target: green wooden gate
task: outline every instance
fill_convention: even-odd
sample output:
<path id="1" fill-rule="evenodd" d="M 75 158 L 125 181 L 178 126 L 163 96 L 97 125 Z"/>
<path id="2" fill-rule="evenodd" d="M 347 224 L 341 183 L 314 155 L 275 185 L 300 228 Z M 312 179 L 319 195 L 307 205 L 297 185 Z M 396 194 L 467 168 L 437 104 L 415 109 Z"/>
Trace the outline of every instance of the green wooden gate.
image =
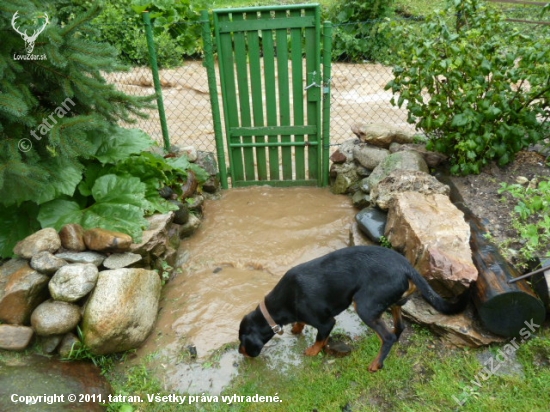
<path id="1" fill-rule="evenodd" d="M 206 60 L 209 75 L 213 112 L 220 165 L 224 165 L 225 148 L 229 164 L 226 174 L 220 166 L 223 187 L 227 187 L 227 177 L 231 178 L 232 187 L 265 184 L 277 186 L 306 185 L 322 186 L 328 184 L 328 167 L 330 80 L 330 23 L 325 23 L 323 34 L 323 71 L 321 71 L 321 33 L 319 4 L 213 10 L 213 17 L 222 96 L 225 131 L 225 142 L 222 136 L 221 118 L 217 97 L 213 60 L 209 32 L 204 28 Z M 208 25 L 207 19 L 203 19 L 203 24 Z"/>

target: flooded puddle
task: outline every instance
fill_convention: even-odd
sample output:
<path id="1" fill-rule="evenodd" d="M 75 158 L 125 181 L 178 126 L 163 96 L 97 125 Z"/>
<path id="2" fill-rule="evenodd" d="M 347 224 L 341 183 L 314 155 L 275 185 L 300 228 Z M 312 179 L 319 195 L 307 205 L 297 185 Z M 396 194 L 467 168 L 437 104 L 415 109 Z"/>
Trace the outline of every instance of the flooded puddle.
<path id="1" fill-rule="evenodd" d="M 159 315 L 155 329 L 143 347 L 139 349 L 137 359 L 154 360 L 157 377 L 170 390 L 192 393 L 208 392 L 216 395 L 236 376 L 238 363 L 244 360 L 235 349 L 240 321 L 245 314 L 254 309 L 289 268 L 337 249 L 348 246 L 350 225 L 355 213 L 349 197 L 332 195 L 328 189 L 312 188 L 272 188 L 264 186 L 224 191 L 221 199 L 206 202 L 202 227 L 192 237 L 182 242 L 178 255 L 179 272 L 164 288 Z M 314 340 L 315 330 L 306 326 L 304 337 L 292 336 L 288 325 L 287 333 L 270 341 L 259 358 L 279 369 L 301 363 L 303 349 Z M 336 330 L 353 337 L 365 333 L 366 328 L 352 311 L 346 311 L 337 318 Z M 191 359 L 189 346 L 196 348 L 196 358 Z"/>

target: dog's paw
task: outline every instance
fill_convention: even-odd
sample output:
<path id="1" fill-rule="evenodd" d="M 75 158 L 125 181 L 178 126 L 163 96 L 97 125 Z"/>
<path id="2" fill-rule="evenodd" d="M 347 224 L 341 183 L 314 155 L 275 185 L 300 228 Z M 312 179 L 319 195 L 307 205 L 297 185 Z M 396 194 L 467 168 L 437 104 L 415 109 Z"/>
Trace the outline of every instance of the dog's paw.
<path id="1" fill-rule="evenodd" d="M 319 349 L 314 346 L 307 348 L 304 353 L 307 356 L 315 356 L 319 354 L 320 353 L 320 349 Z"/>
<path id="2" fill-rule="evenodd" d="M 382 369 L 383 368 L 383 364 L 379 364 L 375 359 L 370 365 L 368 369 L 369 372 L 373 373 L 378 371 Z"/>

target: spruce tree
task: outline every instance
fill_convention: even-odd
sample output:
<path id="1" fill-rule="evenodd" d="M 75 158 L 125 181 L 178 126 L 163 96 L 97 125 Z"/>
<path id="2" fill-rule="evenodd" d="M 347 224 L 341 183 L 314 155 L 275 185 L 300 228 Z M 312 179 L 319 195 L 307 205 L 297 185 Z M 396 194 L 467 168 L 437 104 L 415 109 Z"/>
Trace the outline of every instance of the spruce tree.
<path id="1" fill-rule="evenodd" d="M 116 57 L 116 50 L 112 46 L 87 40 L 94 26 L 89 23 L 100 11 L 95 5 L 88 11 L 61 23 L 55 14 L 67 1 L 8 0 L 0 3 L 0 227 L 3 234 L 0 238 L 0 255 L 7 256 L 14 242 L 42 226 L 37 219 L 40 206 L 54 199 L 64 198 L 71 199 L 78 198 L 77 185 L 81 182 L 87 160 L 97 156 L 98 151 L 117 144 L 114 137 L 124 135 L 123 130 L 116 124 L 134 121 L 136 116 L 144 116 L 142 110 L 149 105 L 151 98 L 130 96 L 118 91 L 102 77 L 102 72 L 110 72 L 121 69 Z M 36 38 L 32 52 L 38 58 L 24 59 L 29 53 L 21 33 L 30 35 L 42 26 L 47 19 L 49 23 Z"/>

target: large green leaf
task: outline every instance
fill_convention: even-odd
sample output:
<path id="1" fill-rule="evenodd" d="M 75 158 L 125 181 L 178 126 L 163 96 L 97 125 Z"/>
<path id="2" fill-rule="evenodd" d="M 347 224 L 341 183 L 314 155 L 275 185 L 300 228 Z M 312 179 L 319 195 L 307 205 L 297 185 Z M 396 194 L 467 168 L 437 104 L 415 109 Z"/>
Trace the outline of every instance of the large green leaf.
<path id="1" fill-rule="evenodd" d="M 55 157 L 43 165 L 44 169 L 48 171 L 50 178 L 47 183 L 44 190 L 36 194 L 35 201 L 38 205 L 56 198 L 62 195 L 72 196 L 74 193 L 77 186 L 82 179 L 82 171 L 83 167 L 75 161 L 69 161 L 68 159 L 61 157 Z"/>
<path id="2" fill-rule="evenodd" d="M 132 129 L 116 128 L 113 135 L 106 137 L 102 134 L 98 135 L 98 139 L 101 139 L 98 150 L 94 156 L 96 158 L 103 163 L 115 163 L 118 161 L 126 159 L 130 155 L 139 153 L 147 149 L 156 144 L 146 133 L 139 129 Z"/>
<path id="3" fill-rule="evenodd" d="M 13 256 L 13 249 L 17 242 L 30 235 L 41 228 L 37 220 L 38 206 L 31 202 L 26 202 L 18 207 L 14 206 L 6 207 L 0 205 L 0 226 L 2 229 L 0 232 L 0 257 L 4 258 Z"/>
<path id="4" fill-rule="evenodd" d="M 41 205 L 38 215 L 38 219 L 43 228 L 48 227 L 52 227 L 59 230 L 65 223 L 79 223 L 82 211 L 78 203 L 74 201 L 62 199 L 56 199 Z"/>
<path id="5" fill-rule="evenodd" d="M 147 227 L 147 220 L 143 217 L 148 204 L 145 198 L 146 185 L 137 178 L 128 176 L 123 177 L 111 174 L 100 177 L 96 180 L 91 190 L 95 203 L 84 209 L 80 209 L 76 202 L 60 199 L 56 199 L 41 206 L 38 218 L 43 227 L 50 226 L 59 230 L 66 223 L 78 223 L 87 229 L 98 227 L 130 234 L 135 242 L 140 242 L 143 227 Z"/>

